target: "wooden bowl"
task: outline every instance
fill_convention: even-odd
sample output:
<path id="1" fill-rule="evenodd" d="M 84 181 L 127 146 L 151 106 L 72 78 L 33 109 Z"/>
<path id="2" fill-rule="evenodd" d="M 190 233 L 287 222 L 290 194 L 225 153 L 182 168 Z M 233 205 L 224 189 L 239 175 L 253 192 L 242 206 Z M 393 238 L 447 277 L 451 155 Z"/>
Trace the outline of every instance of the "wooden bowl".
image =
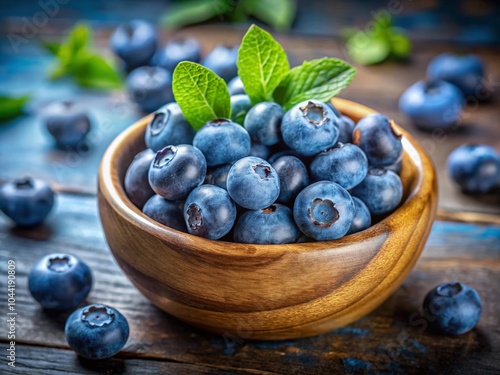
<path id="1" fill-rule="evenodd" d="M 100 167 L 98 200 L 101 220 L 108 243 L 117 262 L 136 287 L 159 308 L 190 324 L 216 333 L 229 334 L 246 339 L 276 340 L 312 336 L 349 324 L 368 314 L 383 302 L 405 279 L 420 255 L 430 231 L 435 216 L 437 201 L 437 180 L 432 162 L 421 146 L 405 131 L 396 127 L 403 135 L 404 154 L 401 175 L 404 187 L 403 203 L 396 211 L 366 230 L 334 241 L 303 243 L 280 245 L 253 245 L 210 240 L 183 233 L 162 225 L 145 216 L 127 198 L 122 184 L 126 170 L 135 154 L 145 148 L 143 137 L 149 116 L 132 126 L 115 139 L 104 156 Z M 344 114 L 356 121 L 375 111 L 347 100 L 334 99 L 335 106 Z"/>

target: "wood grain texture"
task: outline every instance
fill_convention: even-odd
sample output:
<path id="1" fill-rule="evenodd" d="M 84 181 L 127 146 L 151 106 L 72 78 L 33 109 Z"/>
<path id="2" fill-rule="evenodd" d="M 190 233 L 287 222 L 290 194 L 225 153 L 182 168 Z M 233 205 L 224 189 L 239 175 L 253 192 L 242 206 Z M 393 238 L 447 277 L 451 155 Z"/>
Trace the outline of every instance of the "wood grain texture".
<path id="1" fill-rule="evenodd" d="M 179 232 L 158 224 L 145 216 L 127 199 L 122 187 L 123 176 L 134 155 L 144 148 L 143 134 L 147 121 L 147 117 L 120 135 L 109 148 L 102 161 L 99 177 L 99 206 L 105 235 L 117 261 L 139 290 L 160 308 L 189 323 L 215 332 L 234 334 L 245 328 L 250 339 L 284 339 L 315 335 L 350 323 L 369 313 L 386 299 L 404 279 L 415 263 L 426 241 L 435 214 L 437 184 L 432 163 L 423 150 L 407 133 L 403 133 L 404 156 L 401 174 L 404 187 L 403 205 L 395 212 L 367 230 L 335 241 L 282 245 L 247 245 L 208 240 Z M 334 105 L 356 121 L 374 111 L 352 102 L 336 99 Z"/>

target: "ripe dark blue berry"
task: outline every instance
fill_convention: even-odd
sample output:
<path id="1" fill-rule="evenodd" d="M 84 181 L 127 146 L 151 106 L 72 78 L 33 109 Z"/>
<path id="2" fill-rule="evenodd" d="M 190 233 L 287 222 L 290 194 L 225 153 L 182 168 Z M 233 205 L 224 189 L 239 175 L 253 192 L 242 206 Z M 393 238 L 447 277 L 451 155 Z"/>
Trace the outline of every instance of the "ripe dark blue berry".
<path id="1" fill-rule="evenodd" d="M 61 148 L 70 147 L 75 147 L 82 143 L 91 128 L 91 124 L 88 112 L 80 106 L 72 102 L 59 102 L 51 105 L 44 111 L 43 116 L 47 130 L 55 140 L 57 146 Z"/>
<path id="2" fill-rule="evenodd" d="M 238 54 L 238 46 L 232 47 L 228 47 L 221 45 L 216 47 L 208 54 L 202 59 L 201 64 L 215 73 L 222 78 L 227 82 L 228 82 L 233 78 L 237 76 L 237 67 L 236 63 Z"/>
<path id="3" fill-rule="evenodd" d="M 27 177 L 8 182 L 0 187 L 0 210 L 2 211 L 19 226 L 33 226 L 41 224 L 49 214 L 54 204 L 54 193 L 50 186 L 44 181 Z"/>
<path id="4" fill-rule="evenodd" d="M 66 254 L 51 254 L 42 258 L 35 263 L 29 275 L 29 290 L 34 299 L 45 309 L 60 310 L 66 310 L 74 308 L 84 301 L 91 289 L 92 283 L 92 275 L 89 267 L 83 262 L 76 257 Z"/>
<path id="5" fill-rule="evenodd" d="M 458 335 L 463 334 L 473 329 L 479 321 L 482 310 L 481 301 L 478 293 L 471 287 L 461 283 L 454 282 L 441 284 L 429 292 L 426 296 L 423 303 L 423 309 L 431 327 L 439 332 L 450 335 Z"/>
<path id="6" fill-rule="evenodd" d="M 162 67 L 171 72 L 173 72 L 180 61 L 189 61 L 199 63 L 201 56 L 201 47 L 197 40 L 193 38 L 186 38 L 184 39 L 176 39 L 169 42 L 161 49 L 156 52 L 152 59 L 153 65 Z"/>
<path id="7" fill-rule="evenodd" d="M 228 89 L 231 96 L 238 95 L 244 95 L 246 94 L 243 83 L 240 77 L 236 76 L 228 82 Z"/>
<path id="8" fill-rule="evenodd" d="M 279 143 L 281 139 L 281 133 L 280 128 L 282 119 L 284 115 L 284 112 L 282 108 L 279 104 L 272 102 L 261 102 L 252 107 L 247 114 L 244 121 L 244 126 L 250 135 L 252 139 L 264 145 L 269 146 Z"/>
<path id="9" fill-rule="evenodd" d="M 371 217 L 370 212 L 368 208 L 361 199 L 356 197 L 352 197 L 354 203 L 355 209 L 354 217 L 350 228 L 347 234 L 357 233 L 371 226 Z"/>
<path id="10" fill-rule="evenodd" d="M 352 143 L 352 136 L 355 126 L 355 124 L 353 120 L 346 116 L 340 116 L 338 123 L 339 129 L 339 135 L 338 142 L 343 144 Z"/>
<path id="11" fill-rule="evenodd" d="M 255 156 L 265 160 L 267 160 L 270 155 L 271 152 L 270 148 L 259 143 L 253 142 L 252 142 L 249 156 Z"/>
<path id="12" fill-rule="evenodd" d="M 96 360 L 110 358 L 119 352 L 125 344 L 129 335 L 129 326 L 125 317 L 117 310 L 111 307 L 105 305 L 93 304 L 75 310 L 68 318 L 65 325 L 65 333 L 67 342 L 71 349 L 84 358 Z"/>
<path id="13" fill-rule="evenodd" d="M 320 241 L 337 239 L 342 237 L 347 233 L 351 226 L 354 216 L 354 203 L 349 193 L 338 184 L 328 181 L 322 181 L 311 184 L 301 191 L 296 198 L 294 204 L 293 213 L 295 221 L 301 231 L 307 236 Z"/>
<path id="14" fill-rule="evenodd" d="M 227 190 L 227 176 L 232 165 L 233 164 L 227 164 L 218 167 L 210 173 L 210 176 L 207 176 L 206 183 L 214 185 L 224 189 Z"/>
<path id="15" fill-rule="evenodd" d="M 272 163 L 272 166 L 276 171 L 279 177 L 280 185 L 280 193 L 277 199 L 277 202 L 285 204 L 292 204 L 297 194 L 309 185 L 309 177 L 307 169 L 301 160 L 294 156 L 281 156 Z"/>
<path id="16" fill-rule="evenodd" d="M 252 107 L 250 99 L 247 95 L 243 94 L 237 94 L 230 97 L 232 113 L 231 111 L 231 120 L 238 124 L 243 125 L 246 116 L 248 112 Z"/>
<path id="17" fill-rule="evenodd" d="M 171 73 L 163 68 L 159 67 L 142 66 L 133 70 L 127 77 L 126 84 L 128 91 L 131 97 L 139 106 L 144 112 L 153 112 L 169 102 L 173 101 L 172 82 Z"/>
<path id="18" fill-rule="evenodd" d="M 175 146 L 168 146 L 157 152 L 149 171 L 149 182 L 152 188 L 156 193 L 169 200 L 185 199 L 193 189 L 202 184 L 205 178 L 207 166 L 205 158 L 200 150 L 193 146 L 189 145 L 179 145 Z"/>
<path id="19" fill-rule="evenodd" d="M 145 215 L 162 224 L 177 230 L 184 232 L 187 232 L 182 214 L 182 208 L 183 204 L 176 201 L 171 201 L 166 199 L 159 195 L 155 194 L 146 202 L 142 210 Z"/>
<path id="20" fill-rule="evenodd" d="M 266 208 L 259 210 L 252 210 L 244 212 L 238 219 L 233 232 L 234 241 L 242 243 L 263 244 L 281 244 L 294 243 L 298 240 L 300 233 L 293 219 L 292 211 L 286 206 L 279 204 L 274 204 Z"/>
<path id="21" fill-rule="evenodd" d="M 148 124 L 145 134 L 145 142 L 147 147 L 151 148 L 155 152 L 169 145 L 192 144 L 195 133 L 194 129 L 190 125 L 185 118 L 178 104 L 174 102 L 163 106 L 155 112 L 152 119 Z"/>
<path id="22" fill-rule="evenodd" d="M 281 130 L 283 139 L 286 145 L 302 155 L 311 156 L 316 154 L 335 145 L 338 139 L 339 134 L 338 123 L 338 118 L 327 105 L 321 102 L 313 100 L 309 100 L 298 104 L 285 113 L 281 125 Z"/>
<path id="23" fill-rule="evenodd" d="M 141 209 L 149 198 L 155 194 L 151 187 L 148 180 L 149 171 L 151 163 L 155 156 L 155 152 L 150 149 L 146 149 L 137 154 L 129 166 L 124 179 L 124 188 L 127 195 L 134 205 Z"/>
<path id="24" fill-rule="evenodd" d="M 185 201 L 183 214 L 188 232 L 195 235 L 215 240 L 223 237 L 230 232 L 236 219 L 236 206 L 230 197 L 227 191 L 217 186 L 207 184 L 199 187 L 193 190 Z"/>
<path id="25" fill-rule="evenodd" d="M 235 123 L 228 119 L 217 119 L 208 122 L 197 132 L 193 140 L 193 145 L 199 149 L 205 156 L 208 167 L 216 166 L 233 162 L 245 156 L 249 155 L 251 144 L 250 137 L 248 133 L 242 126 Z"/>
<path id="26" fill-rule="evenodd" d="M 276 201 L 280 193 L 280 182 L 278 174 L 270 164 L 264 160 L 257 157 L 250 156 L 241 159 L 234 163 L 229 172 L 227 178 L 227 190 L 232 199 L 239 205 L 247 209 L 256 210 L 266 208 Z"/>

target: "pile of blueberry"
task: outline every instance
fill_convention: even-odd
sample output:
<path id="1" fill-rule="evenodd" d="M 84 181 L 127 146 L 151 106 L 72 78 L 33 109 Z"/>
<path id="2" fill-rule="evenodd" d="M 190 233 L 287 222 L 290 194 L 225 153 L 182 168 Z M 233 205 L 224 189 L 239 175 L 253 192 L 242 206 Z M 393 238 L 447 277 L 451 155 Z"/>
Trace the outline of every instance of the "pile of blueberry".
<path id="1" fill-rule="evenodd" d="M 129 166 L 124 181 L 125 190 L 130 200 L 148 216 L 167 226 L 205 238 L 257 244 L 281 244 L 307 240 L 332 240 L 369 228 L 373 217 L 390 214 L 401 202 L 403 191 L 402 182 L 398 174 L 403 151 L 400 135 L 396 133 L 391 121 L 381 114 L 368 115 L 356 124 L 349 118 L 341 115 L 333 105 L 313 100 L 308 100 L 294 106 L 286 112 L 275 102 L 261 102 L 250 108 L 241 125 L 229 119 L 217 119 L 207 122 L 199 131 L 194 132 L 176 103 L 170 103 L 155 112 L 145 132 L 145 143 L 148 148 L 137 155 Z"/>

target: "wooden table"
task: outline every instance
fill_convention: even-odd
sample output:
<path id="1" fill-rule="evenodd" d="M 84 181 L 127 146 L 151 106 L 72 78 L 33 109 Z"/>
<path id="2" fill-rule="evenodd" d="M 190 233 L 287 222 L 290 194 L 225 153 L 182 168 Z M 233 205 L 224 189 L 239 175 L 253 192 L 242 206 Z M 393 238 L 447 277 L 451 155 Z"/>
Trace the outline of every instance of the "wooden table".
<path id="1" fill-rule="evenodd" d="M 499 374 L 500 367 L 500 196 L 493 194 L 480 198 L 462 195 L 446 176 L 444 165 L 447 155 L 454 147 L 467 141 L 481 142 L 500 147 L 499 107 L 500 95 L 500 50 L 478 49 L 496 86 L 493 99 L 467 111 L 463 127 L 456 131 L 444 134 L 422 133 L 412 128 L 397 111 L 397 99 L 404 89 L 416 80 L 424 78 L 426 64 L 435 54 L 451 49 L 449 45 L 416 45 L 411 61 L 406 64 L 389 63 L 372 67 L 358 67 L 358 74 L 353 83 L 341 96 L 372 107 L 389 116 L 408 129 L 427 147 L 437 165 L 440 181 L 440 205 L 439 214 L 422 257 L 404 284 L 376 311 L 354 324 L 316 337 L 290 341 L 260 342 L 210 334 L 191 327 L 155 308 L 133 287 L 112 258 L 102 232 L 96 205 L 96 173 L 100 159 L 109 142 L 121 131 L 141 116 L 121 91 L 108 95 L 81 91 L 67 81 L 48 83 L 42 75 L 52 59 L 32 41 L 17 54 L 10 53 L 2 64 L 0 79 L 11 92 L 35 91 L 35 99 L 29 109 L 32 114 L 12 121 L 0 127 L 0 181 L 28 174 L 47 179 L 59 192 L 55 209 L 44 226 L 31 230 L 12 228 L 5 217 L 0 217 L 1 286 L 5 292 L 8 258 L 16 262 L 16 369 L 11 373 L 28 374 L 85 374 L 102 373 L 125 374 L 159 373 L 174 374 L 262 374 L 411 373 L 434 374 Z M 87 302 L 109 304 L 119 309 L 127 318 L 131 327 L 130 339 L 124 349 L 110 361 L 94 362 L 80 359 L 67 347 L 63 328 L 67 313 L 50 314 L 42 310 L 27 291 L 27 276 L 35 260 L 52 252 L 68 252 L 81 258 L 93 269 L 95 283 Z M 478 290 L 483 302 L 483 315 L 476 329 L 459 337 L 439 336 L 430 332 L 418 312 L 425 293 L 439 283 L 454 280 L 469 284 Z M 69 152 L 54 150 L 36 114 L 51 100 L 73 98 L 89 106 L 95 118 L 89 151 Z M 310 38 L 279 35 L 278 39 L 289 52 L 292 64 L 325 55 L 346 58 L 340 43 L 332 38 Z M 192 28 L 181 33 L 196 36 L 207 51 L 219 42 L 237 43 L 244 30 L 216 26 Z M 0 374 L 9 373 L 5 354 L 8 347 L 6 317 L 6 308 L 2 308 Z M 97 46 L 105 49 L 107 32 L 100 32 Z M 0 47 L 10 52 L 4 39 Z"/>

